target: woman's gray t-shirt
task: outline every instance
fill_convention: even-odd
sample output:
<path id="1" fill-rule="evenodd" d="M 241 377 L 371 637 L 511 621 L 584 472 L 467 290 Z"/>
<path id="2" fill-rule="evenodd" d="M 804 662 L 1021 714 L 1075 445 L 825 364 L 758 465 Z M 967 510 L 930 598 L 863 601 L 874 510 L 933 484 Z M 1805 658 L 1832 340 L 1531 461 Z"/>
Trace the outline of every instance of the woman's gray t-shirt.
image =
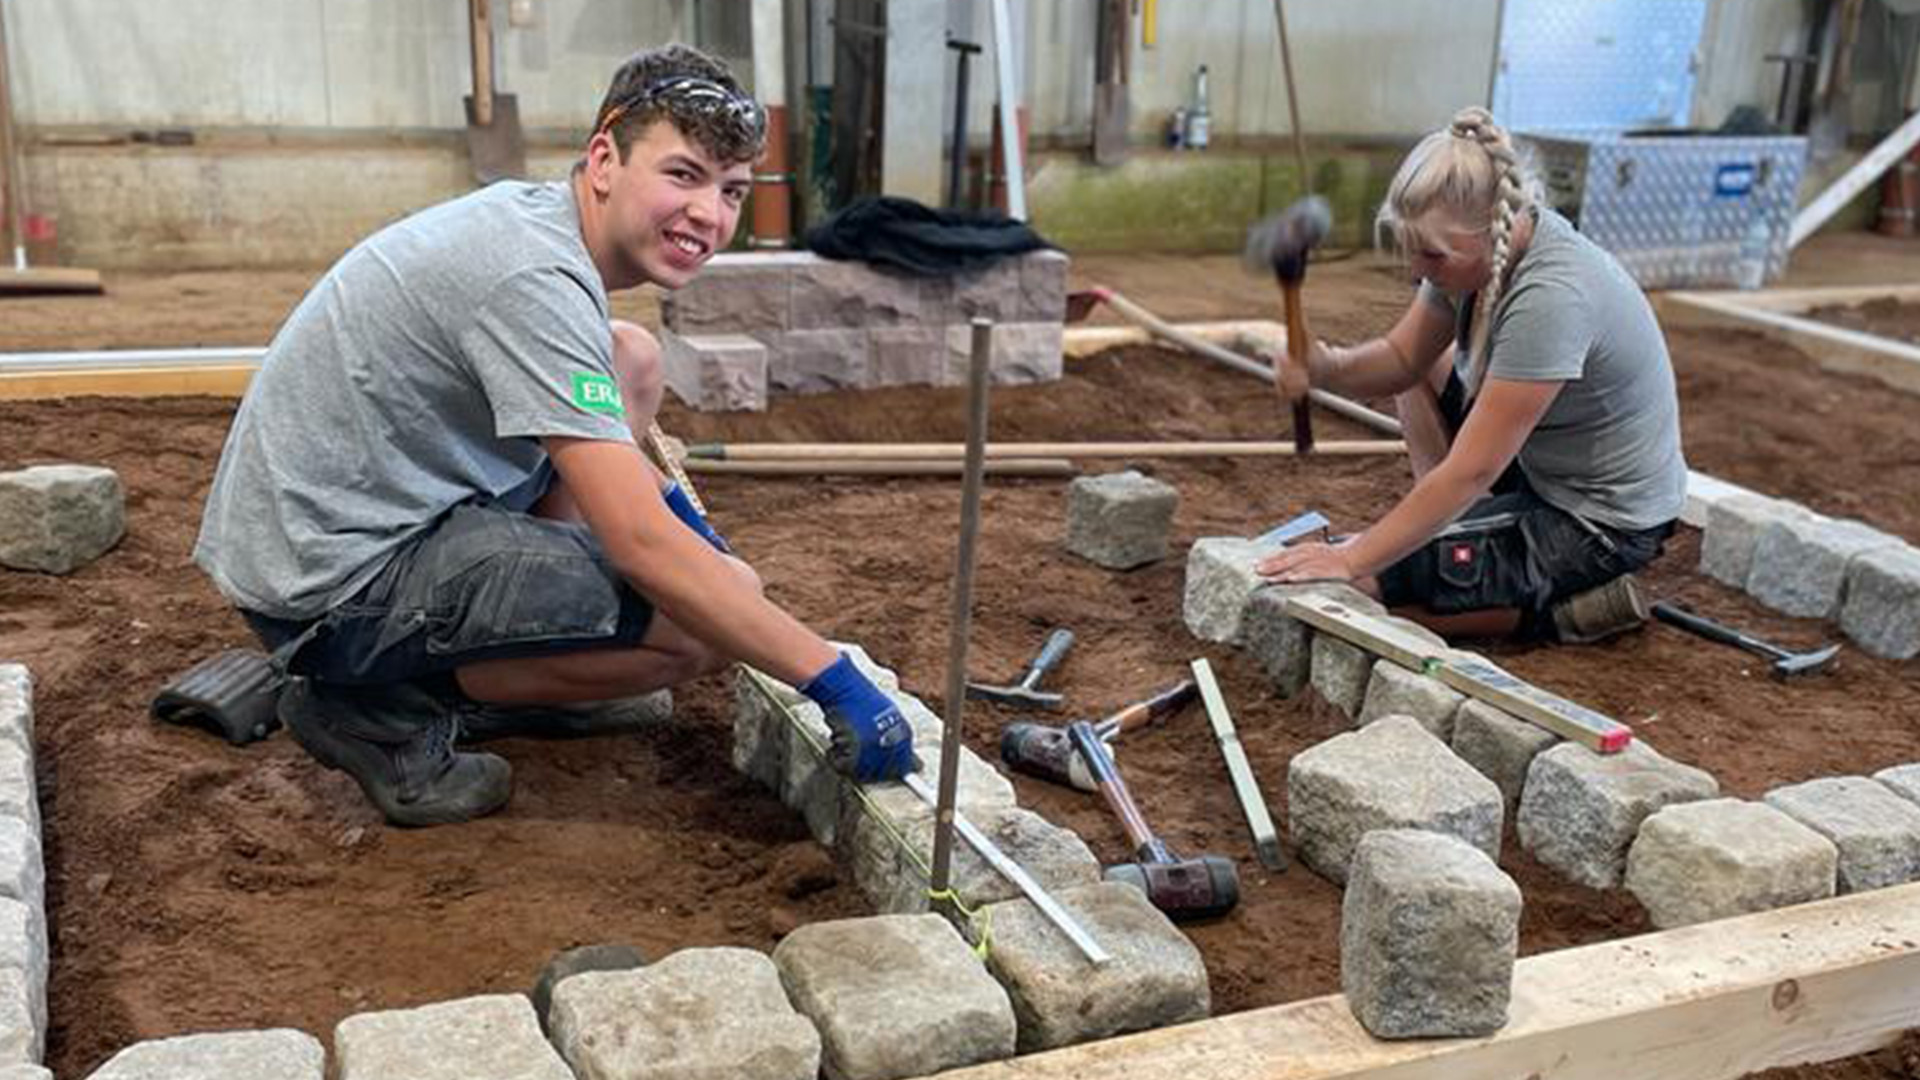
<path id="1" fill-rule="evenodd" d="M 1550 504 L 1590 520 L 1623 529 L 1648 529 L 1676 519 L 1684 506 L 1688 472 L 1682 452 L 1675 378 L 1664 338 L 1644 293 L 1612 256 L 1576 231 L 1560 214 L 1544 209 L 1497 309 L 1489 341 L 1490 377 L 1521 381 L 1561 381 L 1562 389 L 1519 451 L 1517 460 L 1528 482 Z M 1454 313 L 1459 333 L 1455 364 L 1463 383 L 1472 388 L 1474 358 L 1468 355 L 1468 323 L 1459 300 L 1424 282 L 1421 297 Z"/>

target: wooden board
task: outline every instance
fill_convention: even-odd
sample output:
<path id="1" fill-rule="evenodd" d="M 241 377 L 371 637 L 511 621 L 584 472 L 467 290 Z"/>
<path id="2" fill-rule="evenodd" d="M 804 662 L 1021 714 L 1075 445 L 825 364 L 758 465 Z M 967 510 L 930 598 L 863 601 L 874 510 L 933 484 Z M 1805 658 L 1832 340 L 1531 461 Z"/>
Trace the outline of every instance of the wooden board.
<path id="1" fill-rule="evenodd" d="M 223 364 L 200 366 L 174 366 L 120 369 L 108 368 L 61 371 L 32 370 L 0 372 L 0 400 L 42 399 L 78 396 L 111 396 L 142 397 L 183 395 L 242 396 L 257 368 L 256 364 Z"/>
<path id="2" fill-rule="evenodd" d="M 0 294 L 13 293 L 98 293 L 103 291 L 103 283 L 98 271 L 90 269 L 46 267 L 21 269 L 12 267 L 0 267 Z"/>
<path id="3" fill-rule="evenodd" d="M 1666 311 L 1680 309 L 1713 316 L 1758 329 L 1801 350 L 1826 370 L 1866 375 L 1896 389 L 1920 395 L 1920 347 L 1778 311 L 1762 310 L 1725 294 L 1677 293 L 1664 296 L 1662 303 Z"/>
<path id="4" fill-rule="evenodd" d="M 1509 1024 L 1492 1037 L 1388 1042 L 1374 1039 L 1356 1022 L 1343 996 L 1329 996 L 938 1074 L 941 1080 L 1332 1080 L 1731 1080 L 1765 1068 L 1845 1058 L 1886 1045 L 1920 1022 L 1920 883 L 1525 958 L 1515 965 Z"/>
<path id="5" fill-rule="evenodd" d="M 1404 666 L 1437 679 L 1461 693 L 1483 701 L 1556 734 L 1601 753 L 1613 753 L 1625 749 L 1632 739 L 1631 729 L 1613 719 L 1518 679 L 1481 657 L 1461 651 L 1437 647 L 1424 638 L 1325 596 L 1289 596 L 1284 603 L 1288 614 L 1314 627 Z"/>

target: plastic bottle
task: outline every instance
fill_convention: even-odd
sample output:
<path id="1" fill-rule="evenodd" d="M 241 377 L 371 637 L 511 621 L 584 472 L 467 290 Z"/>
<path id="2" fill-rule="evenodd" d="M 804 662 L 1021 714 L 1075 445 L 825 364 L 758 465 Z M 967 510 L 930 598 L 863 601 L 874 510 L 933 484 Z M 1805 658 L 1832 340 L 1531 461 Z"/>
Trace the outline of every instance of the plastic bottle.
<path id="1" fill-rule="evenodd" d="M 1758 290 L 1764 285 L 1771 240 L 1771 232 L 1765 214 L 1756 213 L 1746 229 L 1740 247 L 1738 260 L 1735 267 L 1735 283 L 1741 290 Z"/>
<path id="2" fill-rule="evenodd" d="M 1195 76 L 1194 100 L 1186 119 L 1185 146 L 1191 149 L 1202 150 L 1208 147 L 1210 136 L 1210 111 L 1208 89 L 1208 69 L 1206 65 L 1200 65 Z"/>

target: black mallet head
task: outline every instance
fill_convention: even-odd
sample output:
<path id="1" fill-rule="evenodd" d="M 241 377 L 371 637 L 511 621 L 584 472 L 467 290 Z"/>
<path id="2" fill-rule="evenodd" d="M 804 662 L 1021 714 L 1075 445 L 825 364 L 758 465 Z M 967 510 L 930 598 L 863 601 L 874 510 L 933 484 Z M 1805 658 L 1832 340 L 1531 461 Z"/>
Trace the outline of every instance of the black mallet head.
<path id="1" fill-rule="evenodd" d="M 1297 282 L 1304 276 L 1309 251 L 1324 240 L 1331 228 L 1332 220 L 1330 205 L 1321 196 L 1309 196 L 1263 219 L 1248 231 L 1243 261 L 1249 271 L 1261 273 L 1271 271 L 1283 282 Z"/>

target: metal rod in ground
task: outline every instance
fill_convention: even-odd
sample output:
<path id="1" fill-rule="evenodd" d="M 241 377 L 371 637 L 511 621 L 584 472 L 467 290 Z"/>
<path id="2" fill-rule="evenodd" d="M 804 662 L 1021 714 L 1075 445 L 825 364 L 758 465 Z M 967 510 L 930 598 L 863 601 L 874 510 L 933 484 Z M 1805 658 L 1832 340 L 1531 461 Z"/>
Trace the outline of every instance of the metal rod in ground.
<path id="1" fill-rule="evenodd" d="M 1041 914 L 1056 926 L 1094 966 L 1107 964 L 1112 957 L 1065 908 L 1018 864 L 1001 850 L 964 817 L 956 813 L 951 817 L 952 825 L 959 834 L 986 862 L 1010 881 L 1034 904 Z M 910 773 L 903 780 L 909 790 L 927 804 L 938 808 L 938 797 L 917 774 Z"/>
<path id="2" fill-rule="evenodd" d="M 960 524 L 950 626 L 949 663 L 930 887 L 936 894 L 947 889 L 950 880 L 952 835 L 957 795 L 957 776 L 962 747 L 960 735 L 965 699 L 966 671 L 972 602 L 971 596 L 988 412 L 987 374 L 990 368 L 992 321 L 975 317 L 971 322 L 967 437 Z"/>
<path id="3" fill-rule="evenodd" d="M 1254 839 L 1257 856 L 1263 865 L 1276 872 L 1286 870 L 1287 862 L 1278 840 L 1274 826 L 1208 660 L 1203 657 L 1191 661 L 1191 668 L 1212 727 L 1225 758 L 1236 795 L 1246 816 Z"/>

